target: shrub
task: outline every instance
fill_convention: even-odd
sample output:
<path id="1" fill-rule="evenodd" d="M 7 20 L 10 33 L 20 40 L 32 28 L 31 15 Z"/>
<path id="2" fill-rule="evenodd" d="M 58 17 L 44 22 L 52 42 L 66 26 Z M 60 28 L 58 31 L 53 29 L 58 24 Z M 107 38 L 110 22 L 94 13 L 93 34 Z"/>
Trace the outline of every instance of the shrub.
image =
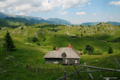
<path id="1" fill-rule="evenodd" d="M 44 41 L 47 39 L 44 37 L 43 40 Z"/>
<path id="2" fill-rule="evenodd" d="M 37 37 L 33 37 L 32 40 L 33 42 L 37 42 L 38 40 L 38 38 Z"/>
<path id="3" fill-rule="evenodd" d="M 27 38 L 30 39 L 30 37 Z"/>
<path id="4" fill-rule="evenodd" d="M 55 36 L 56 38 L 56 35 Z"/>
<path id="5" fill-rule="evenodd" d="M 112 47 L 109 47 L 108 52 L 109 54 L 113 53 L 113 51 Z"/>
<path id="6" fill-rule="evenodd" d="M 21 27 L 21 30 L 23 30 L 23 27 Z"/>
<path id="7" fill-rule="evenodd" d="M 40 43 L 37 43 L 38 46 L 40 46 Z"/>
<path id="8" fill-rule="evenodd" d="M 86 52 L 90 55 L 91 54 L 93 54 L 94 48 L 90 45 L 86 45 L 85 52 Z"/>
<path id="9" fill-rule="evenodd" d="M 97 50 L 98 51 L 94 51 L 93 54 L 94 55 L 102 55 L 103 53 Z"/>
<path id="10" fill-rule="evenodd" d="M 81 51 L 82 51 L 82 49 L 78 49 Z"/>
<path id="11" fill-rule="evenodd" d="M 76 34 L 76 38 L 78 35 L 79 34 Z"/>
<path id="12" fill-rule="evenodd" d="M 83 35 L 84 34 L 81 34 L 81 38 Z"/>
<path id="13" fill-rule="evenodd" d="M 56 50 L 56 47 L 53 47 L 53 50 Z"/>

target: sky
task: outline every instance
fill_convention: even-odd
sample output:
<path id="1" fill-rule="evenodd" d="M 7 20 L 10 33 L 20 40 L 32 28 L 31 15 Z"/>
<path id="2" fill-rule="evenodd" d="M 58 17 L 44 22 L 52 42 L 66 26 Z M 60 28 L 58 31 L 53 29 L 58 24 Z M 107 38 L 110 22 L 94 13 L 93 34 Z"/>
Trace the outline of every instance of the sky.
<path id="1" fill-rule="evenodd" d="M 120 22 L 120 0 L 0 0 L 0 11 L 6 13 L 20 15 L 25 15 L 37 17 L 40 17 L 44 19 L 53 18 L 58 18 L 70 21 L 73 24 L 79 24 L 87 22 L 96 22 L 100 21 L 102 22 L 113 21 Z"/>

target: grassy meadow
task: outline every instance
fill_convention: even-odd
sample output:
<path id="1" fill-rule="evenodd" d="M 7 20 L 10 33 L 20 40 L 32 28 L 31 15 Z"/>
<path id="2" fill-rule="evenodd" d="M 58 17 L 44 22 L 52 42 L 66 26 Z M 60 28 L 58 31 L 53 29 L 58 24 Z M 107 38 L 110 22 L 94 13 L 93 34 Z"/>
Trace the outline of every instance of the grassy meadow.
<path id="1" fill-rule="evenodd" d="M 116 63 L 112 58 L 116 58 L 120 64 L 120 27 L 118 26 L 114 26 L 110 24 L 104 23 L 99 24 L 95 26 L 87 27 L 75 26 L 57 25 L 42 23 L 44 24 L 33 24 L 25 26 L 26 25 L 22 25 L 16 28 L 2 27 L 2 30 L 0 30 L 0 80 L 55 80 L 63 76 L 63 72 L 65 67 L 61 63 L 59 66 L 59 71 L 58 69 L 58 65 L 56 64 L 45 64 L 45 59 L 43 58 L 46 53 L 50 51 L 53 51 L 53 47 L 59 47 L 57 48 L 63 47 L 67 47 L 70 43 L 76 52 L 77 51 L 81 51 L 82 53 L 80 60 L 81 65 L 84 65 L 84 63 L 87 63 L 87 65 L 92 66 L 102 67 L 115 69 L 119 69 Z M 5 43 L 4 39 L 5 33 L 6 35 L 7 29 L 9 31 L 15 46 L 16 46 L 16 51 L 11 51 L 13 52 L 8 51 L 9 57 L 6 57 L 6 52 L 4 47 L 3 49 L 3 43 Z M 92 73 L 92 74 L 94 78 L 93 80 L 104 80 L 103 77 L 117 77 L 118 80 L 120 80 L 120 72 L 112 72 L 108 71 L 110 72 L 104 72 Z M 81 77 L 79 77 L 77 73 L 73 75 L 74 79 L 75 80 L 91 80 L 91 79 L 88 74 L 89 73 L 80 73 Z M 94 53 L 94 55 L 92 55 L 84 54 L 83 52 L 87 44 L 88 44 L 94 47 Z M 70 66 L 66 66 L 67 75 L 68 74 L 75 71 L 74 67 L 69 65 Z M 112 54 L 108 54 L 108 48 L 112 46 L 113 52 Z M 32 38 L 37 36 L 38 40 L 39 41 L 33 43 Z M 76 36 L 75 37 L 74 39 L 68 38 L 72 35 Z M 81 69 L 83 67 L 76 66 L 77 69 Z M 35 71 L 34 68 L 38 68 L 38 72 Z M 98 52 L 102 54 L 100 55 L 95 54 Z M 71 80 L 71 77 L 68 77 L 67 80 Z M 36 44 L 40 43 L 40 46 Z M 92 70 L 94 69 L 89 69 Z"/>

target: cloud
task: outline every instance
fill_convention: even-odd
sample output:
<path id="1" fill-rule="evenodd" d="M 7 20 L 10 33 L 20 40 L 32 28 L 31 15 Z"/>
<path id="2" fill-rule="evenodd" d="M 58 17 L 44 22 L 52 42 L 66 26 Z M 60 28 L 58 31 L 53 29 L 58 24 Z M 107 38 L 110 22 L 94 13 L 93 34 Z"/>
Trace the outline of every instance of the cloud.
<path id="1" fill-rule="evenodd" d="M 94 16 L 98 14 L 96 13 L 92 15 L 94 15 Z"/>
<path id="2" fill-rule="evenodd" d="M 107 14 L 106 17 L 108 16 Z"/>
<path id="3" fill-rule="evenodd" d="M 0 0 L 0 9 L 7 9 L 8 10 L 9 8 L 10 11 L 19 12 L 26 12 L 30 13 L 35 12 L 49 12 L 55 10 L 57 8 L 65 9 L 73 7 L 81 6 L 85 6 L 83 5 L 89 1 L 90 0 Z"/>
<path id="4" fill-rule="evenodd" d="M 77 12 L 76 15 L 85 15 L 87 13 L 85 12 Z"/>
<path id="5" fill-rule="evenodd" d="M 86 5 L 84 4 L 82 5 L 78 5 L 78 7 L 84 7 Z"/>
<path id="6" fill-rule="evenodd" d="M 16 15 L 24 15 L 26 13 L 20 12 L 20 13 Z"/>
<path id="7" fill-rule="evenodd" d="M 6 11 L 4 9 L 0 10 L 0 11 L 4 13 Z"/>
<path id="8" fill-rule="evenodd" d="M 60 11 L 55 13 L 63 14 L 67 14 L 67 11 L 64 12 Z"/>
<path id="9" fill-rule="evenodd" d="M 112 4 L 116 5 L 120 5 L 120 1 L 112 1 L 108 4 L 112 5 Z"/>
<path id="10" fill-rule="evenodd" d="M 115 18 L 112 16 L 110 17 L 109 18 L 113 19 L 111 18 Z"/>
<path id="11" fill-rule="evenodd" d="M 88 3 L 88 5 L 91 5 L 91 3 Z"/>
<path id="12" fill-rule="evenodd" d="M 63 0 L 62 10 L 63 9 L 74 7 L 79 6 L 83 4 L 84 4 L 90 0 Z"/>

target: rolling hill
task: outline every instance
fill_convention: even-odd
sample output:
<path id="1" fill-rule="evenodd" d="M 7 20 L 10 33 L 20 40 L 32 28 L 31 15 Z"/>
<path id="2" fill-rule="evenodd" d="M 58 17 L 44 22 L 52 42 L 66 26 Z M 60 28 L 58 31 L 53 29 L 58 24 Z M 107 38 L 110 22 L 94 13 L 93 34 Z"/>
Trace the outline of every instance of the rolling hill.
<path id="1" fill-rule="evenodd" d="M 0 79 L 3 80 L 34 80 L 55 80 L 63 76 L 63 72 L 65 68 L 65 66 L 61 64 L 60 63 L 59 68 L 58 70 L 58 65 L 54 64 L 45 64 L 44 55 L 49 51 L 53 51 L 54 46 L 55 47 L 67 47 L 69 43 L 71 44 L 73 48 L 77 51 L 81 51 L 82 55 L 80 61 L 83 66 L 85 62 L 87 65 L 101 67 L 116 69 L 118 69 L 118 67 L 113 58 L 116 58 L 120 64 L 120 43 L 115 39 L 119 39 L 120 27 L 105 23 L 102 23 L 98 25 L 89 27 L 71 26 L 60 25 L 56 25 L 44 23 L 40 24 L 32 24 L 27 26 L 23 25 L 18 27 L 14 29 L 7 27 L 2 27 L 2 30 L 0 30 Z M 17 50 L 12 52 L 8 51 L 9 56 L 7 58 L 6 55 L 5 48 L 3 48 L 4 41 L 4 37 L 6 33 L 7 29 L 9 31 L 15 46 Z M 118 80 L 120 79 L 119 72 L 112 72 L 108 71 L 110 72 L 104 72 L 92 73 L 93 77 L 94 75 L 94 80 L 102 80 L 104 76 L 108 76 L 112 77 L 114 76 L 118 78 Z M 74 79 L 77 80 L 81 79 L 82 80 L 91 80 L 91 79 L 88 74 L 89 73 L 80 73 L 81 77 L 81 78 L 76 74 L 74 74 Z M 94 47 L 94 54 L 90 55 L 86 54 L 83 53 L 85 48 L 85 47 L 88 44 Z M 74 67 L 71 65 L 67 66 L 66 67 L 67 74 L 68 74 L 75 71 Z M 113 49 L 113 54 L 108 54 L 107 52 L 110 45 Z M 38 40 L 39 41 L 33 43 L 32 38 L 37 36 Z M 71 35 L 75 35 L 75 39 L 70 38 Z M 77 69 L 81 69 L 83 67 L 76 66 Z M 69 80 L 72 77 L 68 77 Z M 83 36 L 80 35 L 83 34 Z M 37 44 L 40 43 L 40 45 Z M 59 71 L 59 73 L 56 72 Z"/>

